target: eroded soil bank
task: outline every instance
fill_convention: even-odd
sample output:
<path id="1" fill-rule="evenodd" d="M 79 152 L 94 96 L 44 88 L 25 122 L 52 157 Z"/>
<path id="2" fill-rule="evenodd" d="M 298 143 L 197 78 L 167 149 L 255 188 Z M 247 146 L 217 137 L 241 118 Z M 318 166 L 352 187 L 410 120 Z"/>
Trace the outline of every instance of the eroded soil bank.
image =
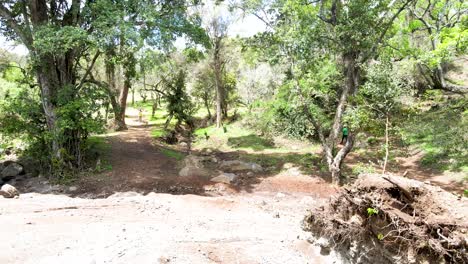
<path id="1" fill-rule="evenodd" d="M 438 187 L 418 181 L 396 176 L 384 176 L 367 174 L 361 176 L 353 185 L 343 188 L 327 205 L 311 212 L 305 220 L 305 227 L 312 232 L 316 238 L 322 238 L 322 247 L 336 250 L 346 259 L 353 263 L 468 263 L 468 199 L 456 196 Z"/>

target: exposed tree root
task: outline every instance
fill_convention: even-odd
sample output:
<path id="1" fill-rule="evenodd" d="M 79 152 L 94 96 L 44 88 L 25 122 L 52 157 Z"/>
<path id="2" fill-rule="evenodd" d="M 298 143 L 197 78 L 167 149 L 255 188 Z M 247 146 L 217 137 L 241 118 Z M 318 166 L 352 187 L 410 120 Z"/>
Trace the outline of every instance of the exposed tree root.
<path id="1" fill-rule="evenodd" d="M 376 175 L 363 175 L 351 186 L 344 188 L 327 206 L 319 208 L 306 217 L 304 221 L 304 227 L 312 232 L 314 236 L 329 239 L 327 247 L 331 247 L 352 263 L 468 263 L 468 220 L 468 200 L 464 198 L 459 198 L 439 188 L 418 181 L 396 176 L 392 176 L 388 178 Z"/>

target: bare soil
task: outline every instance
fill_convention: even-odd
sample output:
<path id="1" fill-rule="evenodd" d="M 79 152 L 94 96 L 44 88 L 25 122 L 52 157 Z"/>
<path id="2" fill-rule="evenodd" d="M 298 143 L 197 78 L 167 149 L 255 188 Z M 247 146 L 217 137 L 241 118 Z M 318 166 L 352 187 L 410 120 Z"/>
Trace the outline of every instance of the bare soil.
<path id="1" fill-rule="evenodd" d="M 0 225 L 2 226 L 0 263 L 80 263 L 239 263 L 243 264 L 260 263 L 312 263 L 316 264 L 341 263 L 333 254 L 324 256 L 320 254 L 320 248 L 308 242 L 310 234 L 301 229 L 301 221 L 310 205 L 321 202 L 312 196 L 274 195 L 267 193 L 249 194 L 219 197 L 207 197 L 195 195 L 175 195 L 150 193 L 145 196 L 129 192 L 115 194 L 104 199 L 89 199 L 73 198 L 63 195 L 23 194 L 17 199 L 0 199 Z"/>

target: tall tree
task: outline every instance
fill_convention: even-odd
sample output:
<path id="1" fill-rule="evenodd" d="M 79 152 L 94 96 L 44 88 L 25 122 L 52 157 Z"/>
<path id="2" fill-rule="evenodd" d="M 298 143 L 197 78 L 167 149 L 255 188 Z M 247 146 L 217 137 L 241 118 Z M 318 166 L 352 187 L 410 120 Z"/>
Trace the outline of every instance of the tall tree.
<path id="1" fill-rule="evenodd" d="M 360 0 L 352 1 L 326 0 L 309 2 L 293 0 L 277 0 L 269 3 L 267 14 L 274 14 L 264 19 L 272 30 L 265 33 L 259 39 L 265 39 L 274 46 L 270 45 L 270 58 L 277 61 L 285 60 L 290 66 L 283 89 L 288 90 L 279 94 L 290 103 L 286 108 L 295 108 L 294 112 L 300 112 L 311 122 L 322 145 L 325 158 L 334 183 L 339 183 L 342 163 L 347 155 L 352 149 L 357 130 L 356 126 L 345 145 L 337 150 L 337 141 L 343 121 L 343 117 L 348 107 L 349 97 L 354 95 L 362 82 L 361 74 L 362 68 L 369 60 L 378 56 L 378 50 L 380 46 L 388 37 L 394 21 L 412 0 L 390 1 L 380 1 Z M 259 18 L 263 15 L 258 10 L 265 5 L 255 5 L 255 1 L 247 1 L 249 9 L 254 11 Z"/>
<path id="2" fill-rule="evenodd" d="M 223 108 L 226 102 L 226 94 L 223 77 L 226 63 L 223 52 L 225 52 L 224 47 L 224 42 L 227 35 L 228 26 L 228 22 L 223 16 L 219 14 L 214 16 L 209 23 L 208 32 L 210 39 L 211 43 L 212 61 L 212 66 L 214 74 L 216 93 L 216 127 L 219 128 L 222 126 L 223 112 Z"/>
<path id="3" fill-rule="evenodd" d="M 61 110 L 78 97 L 78 93 L 84 83 L 83 81 L 89 73 L 100 53 L 99 51 L 95 52 L 89 65 L 85 68 L 81 66 L 80 59 L 88 56 L 90 44 L 89 33 L 93 31 L 92 26 L 86 18 L 87 13 L 92 12 L 88 2 L 83 4 L 80 0 L 64 1 L 29 0 L 31 1 L 3 1 L 0 5 L 0 16 L 2 27 L 2 33 L 12 39 L 21 41 L 28 49 L 33 62 L 33 67 L 41 93 L 41 99 L 48 130 L 50 134 L 50 147 L 52 164 L 62 165 L 65 161 L 65 156 L 72 156 L 75 163 L 79 166 L 81 161 L 80 141 L 87 136 L 86 129 L 74 126 L 61 126 L 64 122 L 62 117 Z M 83 118 L 78 112 L 77 120 Z M 80 79 L 79 74 L 80 70 L 84 71 Z"/>
<path id="4" fill-rule="evenodd" d="M 107 42 L 116 45 L 121 43 L 128 44 L 124 41 L 116 42 L 117 37 L 134 40 L 141 36 L 148 45 L 162 48 L 184 33 L 203 37 L 203 30 L 197 27 L 198 19 L 186 16 L 188 6 L 198 1 L 154 1 L 150 0 L 140 1 L 123 1 L 103 0 L 91 1 L 73 0 L 69 1 L 61 0 L 29 0 L 19 1 L 8 0 L 0 2 L 0 17 L 1 33 L 11 39 L 18 40 L 28 48 L 33 64 L 33 68 L 41 93 L 41 101 L 49 135 L 45 137 L 50 145 L 50 164 L 54 167 L 64 167 L 71 163 L 73 167 L 79 167 L 82 159 L 81 150 L 81 143 L 89 135 L 89 127 L 80 120 L 94 120 L 93 113 L 82 113 L 75 101 L 83 96 L 82 91 L 89 83 L 97 83 L 91 75 L 95 62 L 105 49 Z M 129 89 L 134 71 L 134 60 L 132 52 L 128 52 L 121 56 L 127 67 L 124 72 L 125 80 L 119 107 L 126 102 L 125 89 Z M 135 30 L 122 31 L 119 22 L 126 22 L 124 26 Z M 139 32 L 140 36 L 133 38 L 123 33 L 132 33 Z M 124 14 L 116 17 L 116 11 Z M 82 66 L 84 61 L 88 62 L 86 66 Z M 130 47 L 138 46 L 135 42 Z M 123 114 L 125 109 L 119 109 Z M 54 173 L 60 173 L 58 168 Z M 109 70 L 109 76 L 113 75 Z"/>

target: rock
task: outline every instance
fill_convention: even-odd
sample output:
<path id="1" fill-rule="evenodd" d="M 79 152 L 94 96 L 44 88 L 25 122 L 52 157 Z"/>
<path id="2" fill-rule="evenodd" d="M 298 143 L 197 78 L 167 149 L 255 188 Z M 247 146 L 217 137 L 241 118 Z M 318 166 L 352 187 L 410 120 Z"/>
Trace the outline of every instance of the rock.
<path id="1" fill-rule="evenodd" d="M 237 160 L 233 160 L 229 161 L 223 161 L 220 166 L 221 169 L 231 171 L 243 171 L 248 170 L 258 172 L 263 171 L 263 168 L 259 165 L 255 163 L 249 163 Z"/>
<path id="2" fill-rule="evenodd" d="M 78 187 L 74 186 L 70 186 L 72 187 L 68 187 L 70 188 L 68 189 L 70 192 L 74 192 L 78 190 Z"/>
<path id="3" fill-rule="evenodd" d="M 6 184 L 2 186 L 0 190 L 0 195 L 1 195 L 6 198 L 13 198 L 20 195 L 17 189 L 13 186 L 9 184 Z"/>
<path id="4" fill-rule="evenodd" d="M 204 168 L 203 163 L 202 164 L 203 159 L 194 155 L 188 155 L 184 160 L 185 166 L 179 172 L 179 176 L 184 177 L 194 176 L 197 177 L 205 177 L 209 175 L 209 172 Z"/>
<path id="5" fill-rule="evenodd" d="M 247 176 L 252 176 L 255 174 L 253 172 L 249 171 L 248 173 L 247 171 Z"/>
<path id="6" fill-rule="evenodd" d="M 283 169 L 290 169 L 294 167 L 294 164 L 292 163 L 286 163 L 283 165 Z"/>
<path id="7" fill-rule="evenodd" d="M 129 192 L 117 192 L 109 196 L 108 198 L 129 198 L 143 196 L 143 195 L 137 192 L 131 191 L 127 191 Z"/>
<path id="8" fill-rule="evenodd" d="M 194 155 L 189 155 L 185 157 L 184 162 L 185 166 L 200 167 L 202 167 L 202 158 L 198 157 Z"/>
<path id="9" fill-rule="evenodd" d="M 1 173 L 1 177 L 4 181 L 9 180 L 23 173 L 24 171 L 23 166 L 20 165 L 20 164 L 13 162 L 4 168 Z"/>
<path id="10" fill-rule="evenodd" d="M 284 198 L 286 195 L 280 192 L 278 193 L 277 193 L 275 197 L 280 198 Z"/>
<path id="11" fill-rule="evenodd" d="M 302 173 L 299 168 L 295 167 L 291 168 L 287 170 L 287 174 L 291 176 L 301 176 L 302 174 Z"/>
<path id="12" fill-rule="evenodd" d="M 179 176 L 184 177 L 191 177 L 189 176 L 198 177 L 204 177 L 208 175 L 208 173 L 205 169 L 196 167 L 186 166 L 179 171 Z"/>
<path id="13" fill-rule="evenodd" d="M 254 163 L 250 163 L 250 165 L 253 171 L 258 172 L 264 171 L 263 170 L 263 169 L 261 165 Z"/>
<path id="14" fill-rule="evenodd" d="M 233 181 L 237 179 L 238 176 L 236 174 L 230 173 L 223 173 L 211 179 L 212 182 L 224 183 L 229 184 Z"/>
<path id="15" fill-rule="evenodd" d="M 203 149 L 201 153 L 201 155 L 208 156 L 212 154 L 213 152 L 213 150 L 208 148 L 204 149 Z"/>
<path id="16" fill-rule="evenodd" d="M 189 145 L 185 142 L 180 142 L 179 145 L 180 147 L 185 148 Z"/>

